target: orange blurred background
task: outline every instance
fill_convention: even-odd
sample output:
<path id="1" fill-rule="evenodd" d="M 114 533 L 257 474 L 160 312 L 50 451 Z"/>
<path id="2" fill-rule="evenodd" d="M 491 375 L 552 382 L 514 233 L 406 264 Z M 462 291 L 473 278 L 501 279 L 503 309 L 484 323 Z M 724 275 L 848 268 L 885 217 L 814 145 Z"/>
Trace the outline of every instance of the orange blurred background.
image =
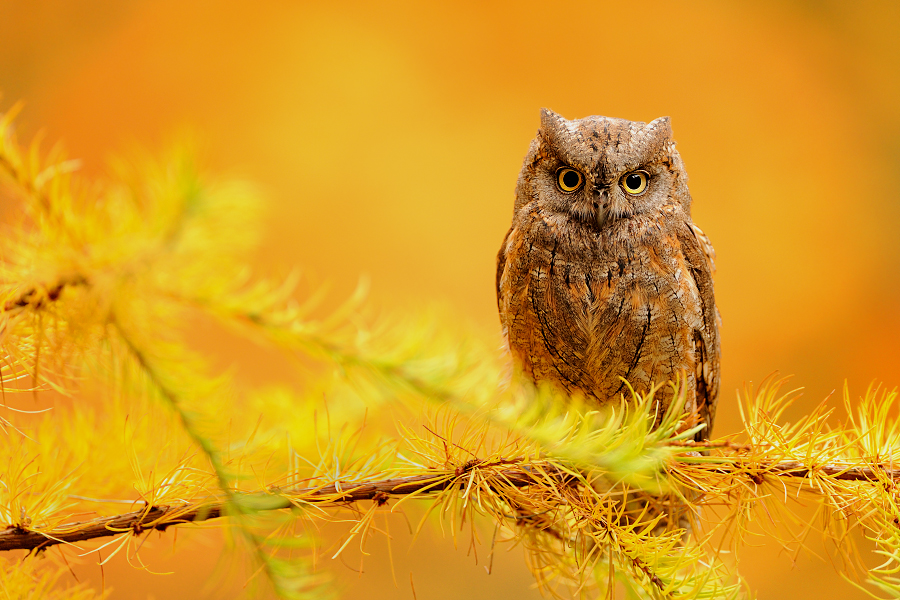
<path id="1" fill-rule="evenodd" d="M 330 283 L 336 301 L 367 276 L 375 305 L 391 309 L 437 302 L 447 304 L 499 343 L 494 286 L 494 257 L 511 218 L 514 183 L 543 105 L 571 118 L 600 114 L 645 121 L 668 114 L 691 180 L 695 219 L 718 250 L 717 299 L 723 318 L 723 384 L 716 435 L 739 428 L 734 389 L 779 370 L 807 391 L 794 416 L 848 382 L 855 397 L 875 378 L 893 388 L 900 379 L 900 3 L 867 1 L 653 2 L 340 2 L 132 0 L 0 0 L 0 89 L 3 109 L 19 98 L 27 102 L 19 126 L 22 141 L 44 128 L 50 140 L 62 139 L 89 174 L 104 174 L 107 155 L 134 142 L 157 149 L 186 129 L 200 139 L 209 171 L 246 177 L 261 185 L 271 203 L 262 247 L 256 259 L 262 269 L 301 267 L 314 281 Z M 449 542 L 427 534 L 407 556 L 403 540 L 395 543 L 400 587 L 394 589 L 385 558 L 375 556 L 363 576 L 337 565 L 348 597 L 411 598 L 407 572 L 413 571 L 418 599 L 538 596 L 516 550 L 490 576 Z M 773 544 L 746 551 L 741 569 L 760 598 L 862 596 L 834 574 L 831 564 L 802 553 L 797 563 Z M 139 575 L 121 561 L 106 566 L 105 581 L 123 598 L 199 598 L 216 552 L 186 533 L 176 560 L 160 555 L 157 571 L 177 564 L 177 576 Z M 257 380 L 283 377 L 270 364 L 245 349 L 229 348 Z M 97 568 L 85 563 L 79 574 L 97 581 Z"/>

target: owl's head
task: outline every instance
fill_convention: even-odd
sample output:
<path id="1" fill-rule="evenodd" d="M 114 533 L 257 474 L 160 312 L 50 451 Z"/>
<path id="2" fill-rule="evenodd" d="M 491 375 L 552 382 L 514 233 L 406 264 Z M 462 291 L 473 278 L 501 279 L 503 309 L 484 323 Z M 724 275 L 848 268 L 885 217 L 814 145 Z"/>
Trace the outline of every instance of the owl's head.
<path id="1" fill-rule="evenodd" d="M 591 116 L 576 120 L 568 120 L 547 109 L 542 109 L 540 129 L 526 157 L 517 187 L 516 211 L 532 203 L 542 210 L 569 217 L 597 230 L 615 220 L 633 217 L 675 201 L 689 214 L 690 201 L 683 164 L 675 148 L 668 117 L 662 117 L 647 123 L 597 116 Z"/>

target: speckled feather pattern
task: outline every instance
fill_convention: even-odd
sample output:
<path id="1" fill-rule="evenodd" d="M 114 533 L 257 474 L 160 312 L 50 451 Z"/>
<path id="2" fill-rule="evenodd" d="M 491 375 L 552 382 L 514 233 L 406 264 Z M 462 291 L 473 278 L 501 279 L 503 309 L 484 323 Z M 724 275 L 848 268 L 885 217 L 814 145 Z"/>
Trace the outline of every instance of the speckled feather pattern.
<path id="1" fill-rule="evenodd" d="M 694 410 L 709 427 L 697 437 L 707 438 L 714 418 L 719 386 L 720 340 L 713 285 L 714 253 L 708 238 L 690 219 L 691 200 L 685 170 L 672 138 L 668 117 L 647 123 L 596 116 L 569 121 L 545 108 L 540 129 L 527 154 L 517 185 L 513 221 L 498 254 L 497 294 L 503 332 L 516 365 L 532 380 L 552 382 L 571 393 L 580 393 L 607 404 L 627 390 L 622 377 L 640 391 L 682 375 L 687 378 L 687 409 Z M 565 194 L 556 183 L 560 168 L 574 168 L 584 177 L 580 190 Z M 628 194 L 621 184 L 623 176 L 638 170 L 649 175 L 647 188 L 639 195 Z M 673 399 L 666 388 L 658 396 L 664 410 Z"/>

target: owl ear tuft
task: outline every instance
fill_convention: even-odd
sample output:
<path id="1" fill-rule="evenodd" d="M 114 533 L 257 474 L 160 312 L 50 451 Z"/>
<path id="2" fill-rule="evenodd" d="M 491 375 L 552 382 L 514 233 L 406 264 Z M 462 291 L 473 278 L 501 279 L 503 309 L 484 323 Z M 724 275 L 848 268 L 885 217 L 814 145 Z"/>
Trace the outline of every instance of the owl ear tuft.
<path id="1" fill-rule="evenodd" d="M 541 125 L 538 134 L 541 139 L 550 144 L 551 147 L 556 145 L 559 140 L 564 139 L 565 123 L 568 121 L 560 115 L 547 108 L 541 108 Z"/>
<path id="2" fill-rule="evenodd" d="M 655 119 L 648 124 L 647 124 L 644 130 L 653 137 L 662 140 L 671 138 L 672 133 L 671 132 L 670 117 L 665 116 Z"/>
<path id="3" fill-rule="evenodd" d="M 553 131 L 559 129 L 561 122 L 565 121 L 564 117 L 547 108 L 541 108 L 541 129 L 548 131 Z"/>

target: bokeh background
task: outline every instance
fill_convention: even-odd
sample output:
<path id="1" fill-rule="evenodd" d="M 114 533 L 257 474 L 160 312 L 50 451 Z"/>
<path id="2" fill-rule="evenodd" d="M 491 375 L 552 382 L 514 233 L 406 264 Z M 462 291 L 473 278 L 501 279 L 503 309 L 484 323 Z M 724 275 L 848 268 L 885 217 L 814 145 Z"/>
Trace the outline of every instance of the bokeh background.
<path id="1" fill-rule="evenodd" d="M 900 3 L 858 0 L 554 2 L 323 2 L 139 0 L 0 0 L 0 105 L 27 102 L 18 126 L 23 140 L 43 129 L 50 140 L 62 139 L 88 174 L 104 174 L 109 154 L 137 143 L 155 150 L 187 131 L 198 141 L 209 171 L 253 179 L 270 199 L 265 234 L 256 262 L 264 270 L 300 267 L 311 281 L 329 285 L 335 303 L 368 277 L 373 305 L 392 311 L 436 303 L 448 306 L 489 339 L 500 339 L 494 292 L 494 257 L 511 218 L 514 181 L 544 105 L 570 118 L 599 114 L 645 121 L 668 114 L 691 180 L 695 219 L 718 250 L 717 299 L 723 318 L 723 387 L 716 430 L 720 435 L 739 428 L 734 390 L 778 370 L 806 390 L 794 416 L 848 384 L 855 398 L 875 379 L 892 388 L 900 379 Z M 408 580 L 412 572 L 418 599 L 537 597 L 517 549 L 496 559 L 493 573 L 430 530 L 406 553 L 410 540 L 399 532 L 393 549 L 399 587 L 394 587 L 383 547 L 375 546 L 362 576 L 346 565 L 332 565 L 349 597 L 412 598 Z M 151 575 L 119 561 L 107 564 L 102 577 L 120 598 L 224 597 L 242 587 L 209 588 L 207 580 L 223 577 L 216 535 L 181 534 L 177 545 L 148 550 L 151 569 L 176 575 Z M 862 598 L 862 593 L 842 582 L 819 545 L 796 555 L 762 539 L 742 556 L 742 571 L 760 597 Z M 243 376 L 260 381 L 284 377 L 272 362 L 212 331 L 204 342 L 240 365 Z M 81 578 L 100 581 L 100 570 L 88 560 L 74 567 Z"/>

